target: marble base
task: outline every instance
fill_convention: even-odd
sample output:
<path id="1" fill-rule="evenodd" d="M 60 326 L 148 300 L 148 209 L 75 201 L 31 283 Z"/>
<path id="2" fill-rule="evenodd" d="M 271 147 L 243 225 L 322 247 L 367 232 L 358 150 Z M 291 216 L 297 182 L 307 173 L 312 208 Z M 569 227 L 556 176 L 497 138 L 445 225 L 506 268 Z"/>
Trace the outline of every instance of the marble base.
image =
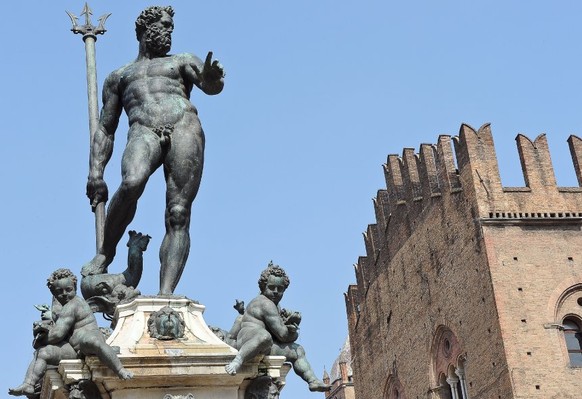
<path id="1" fill-rule="evenodd" d="M 209 329 L 202 316 L 205 307 L 187 298 L 181 297 L 139 297 L 130 303 L 118 306 L 115 317 L 117 321 L 114 331 L 107 341 L 111 346 L 119 348 L 119 357 L 124 367 L 133 373 L 134 377 L 129 380 L 121 380 L 95 357 L 88 357 L 84 360 L 67 360 L 60 363 L 58 374 L 62 377 L 62 382 L 54 381 L 56 373 L 45 375 L 45 385 L 50 377 L 55 394 L 62 391 L 62 384 L 71 384 L 81 379 L 90 379 L 96 384 L 104 399 L 162 399 L 167 394 L 179 397 L 191 394 L 197 399 L 243 399 L 248 380 L 260 374 L 267 374 L 283 383 L 289 369 L 288 365 L 283 365 L 286 358 L 278 356 L 269 356 L 243 366 L 234 377 L 226 373 L 225 367 L 237 354 L 236 350 L 221 340 Z M 150 337 L 148 330 L 148 320 L 151 314 L 166 306 L 170 307 L 181 316 L 185 323 L 184 336 L 178 339 L 162 340 Z M 56 395 L 41 396 L 42 399 L 59 399 Z"/>

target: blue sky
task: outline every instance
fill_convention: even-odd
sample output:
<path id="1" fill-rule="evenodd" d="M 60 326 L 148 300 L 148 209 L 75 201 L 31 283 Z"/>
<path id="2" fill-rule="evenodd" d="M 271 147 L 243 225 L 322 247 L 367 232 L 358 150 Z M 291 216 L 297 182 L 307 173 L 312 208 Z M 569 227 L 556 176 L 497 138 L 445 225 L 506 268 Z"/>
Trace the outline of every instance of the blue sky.
<path id="1" fill-rule="evenodd" d="M 248 301 L 259 292 L 255 281 L 270 259 L 286 268 L 292 281 L 281 305 L 303 312 L 300 339 L 318 376 L 331 367 L 347 333 L 343 293 L 355 280 L 352 264 L 365 252 L 361 234 L 374 219 L 371 199 L 385 184 L 382 169 L 386 156 L 423 143 L 435 143 L 439 134 L 455 135 L 463 121 L 476 128 L 491 121 L 504 185 L 524 185 L 514 140 L 519 132 L 533 139 L 540 133 L 547 133 L 559 185 L 577 185 L 566 142 L 569 134 L 582 135 L 581 3 L 576 1 L 440 1 L 298 1 L 288 2 L 175 1 L 173 52 L 192 52 L 203 58 L 211 49 L 227 70 L 224 92 L 212 98 L 193 90 L 192 102 L 197 106 L 207 139 L 204 176 L 192 213 L 192 250 L 177 292 L 204 303 L 207 323 L 229 328 L 236 312 L 231 308 L 236 298 Z M 77 272 L 94 254 L 93 215 L 84 194 L 88 160 L 88 132 L 84 50 L 80 35 L 72 35 L 65 9 L 79 15 L 83 1 L 35 1 L 14 2 L 6 12 L 0 31 L 5 40 L 0 66 L 3 144 L 0 148 L 2 195 L 0 240 L 4 274 L 0 288 L 8 323 L 1 334 L 10 366 L 0 376 L 2 390 L 20 383 L 32 355 L 30 326 L 39 316 L 33 305 L 51 300 L 44 282 L 56 267 L 68 267 Z M 138 50 L 132 23 L 148 2 L 93 1 L 94 19 L 109 11 L 108 32 L 96 41 L 99 86 L 110 71 L 134 59 Z M 146 294 L 157 293 L 158 251 L 163 234 L 164 181 L 160 171 L 153 176 L 141 200 L 131 228 L 152 235 L 139 289 Z M 118 186 L 120 160 L 128 124 L 123 118 L 116 137 L 115 153 L 105 174 L 111 193 Z M 310 393 L 300 379 L 290 373 L 283 398 L 322 398 L 322 394 Z M 110 271 L 121 271 L 125 264 L 126 250 L 123 241 Z"/>

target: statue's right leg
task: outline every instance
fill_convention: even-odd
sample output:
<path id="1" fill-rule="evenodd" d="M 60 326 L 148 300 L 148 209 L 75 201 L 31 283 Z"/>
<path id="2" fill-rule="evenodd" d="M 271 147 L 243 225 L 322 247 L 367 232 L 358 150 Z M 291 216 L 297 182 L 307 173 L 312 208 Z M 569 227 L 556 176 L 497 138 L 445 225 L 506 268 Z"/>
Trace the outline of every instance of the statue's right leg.
<path id="1" fill-rule="evenodd" d="M 128 140 L 122 159 L 122 181 L 118 189 L 111 199 L 107 211 L 104 232 L 104 239 L 103 244 L 99 252 L 89 264 L 83 267 L 83 270 L 92 270 L 90 274 L 98 274 L 107 272 L 107 266 L 112 262 L 116 252 L 116 248 L 127 227 L 134 218 L 137 207 L 137 202 L 144 190 L 148 179 L 161 164 L 162 160 L 162 150 L 159 138 L 154 132 L 141 126 L 133 125 L 130 129 Z M 82 275 L 88 275 L 83 271 Z"/>
<path id="2" fill-rule="evenodd" d="M 285 356 L 287 361 L 292 363 L 293 368 L 296 374 L 309 384 L 309 390 L 313 392 L 324 392 L 331 389 L 331 385 L 326 384 L 317 377 L 314 372 L 306 357 L 304 348 L 300 345 L 296 343 L 285 343 L 275 342 L 271 350 L 271 354 L 274 355 Z"/>

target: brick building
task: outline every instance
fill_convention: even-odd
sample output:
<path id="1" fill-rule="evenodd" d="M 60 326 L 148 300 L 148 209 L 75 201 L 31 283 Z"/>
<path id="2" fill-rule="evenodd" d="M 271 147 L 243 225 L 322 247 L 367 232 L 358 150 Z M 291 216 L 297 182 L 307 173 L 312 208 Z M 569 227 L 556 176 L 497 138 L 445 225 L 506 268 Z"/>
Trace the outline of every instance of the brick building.
<path id="1" fill-rule="evenodd" d="M 440 136 L 436 145 L 422 144 L 417 155 L 413 149 L 404 149 L 402 156 L 390 155 L 385 166 L 387 189 L 379 191 L 374 202 L 377 222 L 368 226 L 365 236 L 366 256 L 359 258 L 356 267 L 356 284 L 349 287 L 346 298 L 356 399 L 390 399 L 447 398 L 459 399 L 520 398 L 582 398 L 582 355 L 580 334 L 582 326 L 582 188 L 557 186 L 545 134 L 533 141 L 520 134 L 516 139 L 526 187 L 502 187 L 490 127 L 486 124 L 477 131 L 463 124 L 458 137 Z M 568 140 L 578 181 L 582 185 L 582 139 L 572 135 Z"/>

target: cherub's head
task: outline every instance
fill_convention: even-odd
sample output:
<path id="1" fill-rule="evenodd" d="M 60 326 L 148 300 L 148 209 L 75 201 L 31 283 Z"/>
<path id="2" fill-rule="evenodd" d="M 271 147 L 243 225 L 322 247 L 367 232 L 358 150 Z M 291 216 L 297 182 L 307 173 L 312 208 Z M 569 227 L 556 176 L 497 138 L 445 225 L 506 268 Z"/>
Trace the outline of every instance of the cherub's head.
<path id="1" fill-rule="evenodd" d="M 261 293 L 276 304 L 281 300 L 284 292 L 290 284 L 290 281 L 285 271 L 279 265 L 274 265 L 271 261 L 266 269 L 262 271 L 258 282 Z"/>
<path id="2" fill-rule="evenodd" d="M 47 280 L 47 285 L 52 294 L 62 306 L 64 305 L 76 296 L 77 282 L 77 278 L 71 270 L 63 268 L 61 268 L 52 273 Z"/>

